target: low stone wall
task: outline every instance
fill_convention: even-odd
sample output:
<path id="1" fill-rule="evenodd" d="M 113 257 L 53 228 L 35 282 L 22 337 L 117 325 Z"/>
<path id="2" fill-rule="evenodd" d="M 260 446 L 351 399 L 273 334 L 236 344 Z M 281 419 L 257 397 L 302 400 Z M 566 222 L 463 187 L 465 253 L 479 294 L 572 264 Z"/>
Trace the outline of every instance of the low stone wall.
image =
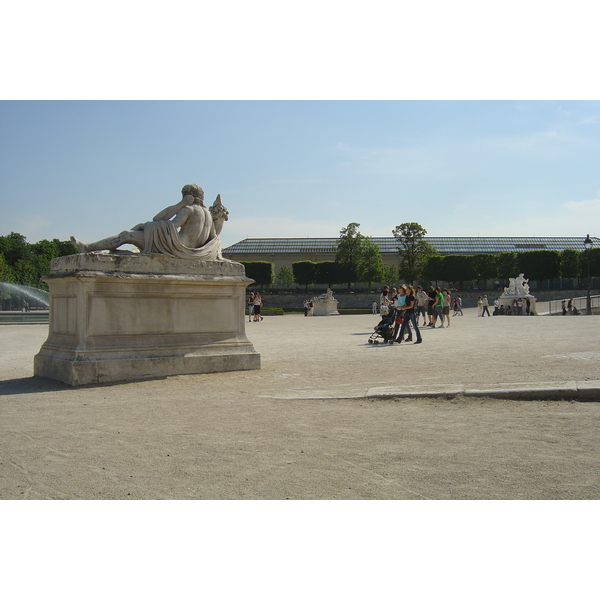
<path id="1" fill-rule="evenodd" d="M 316 295 L 315 291 L 310 290 L 306 293 L 271 293 L 264 289 L 261 294 L 264 306 L 270 308 L 281 308 L 288 311 L 294 310 L 299 312 L 303 311 L 303 301 Z M 338 303 L 338 309 L 361 308 L 371 308 L 374 301 L 379 301 L 380 291 L 369 293 L 345 293 L 335 292 L 334 296 Z M 581 290 L 555 290 L 551 291 L 532 291 L 533 295 L 537 298 L 538 310 L 545 311 L 544 306 L 539 304 L 552 300 L 563 299 L 585 295 Z M 474 291 L 452 293 L 453 298 L 457 293 L 462 297 L 463 308 L 476 307 L 479 295 L 487 294 L 489 303 L 492 306 L 495 298 L 500 296 L 502 291 L 487 290 L 482 292 Z"/>

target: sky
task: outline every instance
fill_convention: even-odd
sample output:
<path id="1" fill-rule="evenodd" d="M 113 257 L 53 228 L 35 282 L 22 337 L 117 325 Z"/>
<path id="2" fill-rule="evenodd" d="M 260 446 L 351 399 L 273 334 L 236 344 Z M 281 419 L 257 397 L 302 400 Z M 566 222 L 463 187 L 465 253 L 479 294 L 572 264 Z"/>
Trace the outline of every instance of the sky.
<path id="1" fill-rule="evenodd" d="M 419 222 L 430 236 L 600 236 L 600 101 L 468 101 L 244 100 L 0 101 L 0 234 L 21 233 L 29 240 L 76 237 L 90 243 L 150 219 L 163 208 L 178 201 L 183 184 L 198 183 L 204 190 L 207 205 L 219 194 L 231 215 L 221 234 L 223 247 L 249 237 L 336 237 L 349 222 L 358 222 L 364 236 L 391 236 L 393 228 L 403 222 Z"/>

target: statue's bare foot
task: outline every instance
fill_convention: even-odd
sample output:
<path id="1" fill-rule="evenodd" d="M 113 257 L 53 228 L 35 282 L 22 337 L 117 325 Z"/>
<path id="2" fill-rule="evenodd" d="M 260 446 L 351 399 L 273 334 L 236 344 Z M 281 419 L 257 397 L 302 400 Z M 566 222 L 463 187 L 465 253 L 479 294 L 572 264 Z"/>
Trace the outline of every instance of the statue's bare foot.
<path id="1" fill-rule="evenodd" d="M 86 253 L 87 251 L 87 245 L 79 240 L 73 236 L 71 236 L 70 240 L 80 253 Z"/>

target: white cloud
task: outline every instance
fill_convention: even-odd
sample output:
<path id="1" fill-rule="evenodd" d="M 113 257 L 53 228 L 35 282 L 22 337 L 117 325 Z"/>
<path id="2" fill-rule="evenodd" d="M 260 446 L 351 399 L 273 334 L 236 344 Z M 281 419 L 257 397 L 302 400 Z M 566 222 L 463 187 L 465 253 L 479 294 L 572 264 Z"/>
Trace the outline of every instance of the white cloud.
<path id="1" fill-rule="evenodd" d="M 390 175 L 415 180 L 423 179 L 432 180 L 453 180 L 476 176 L 493 169 L 494 162 L 507 160 L 532 161 L 541 158 L 556 157 L 568 152 L 568 146 L 579 141 L 572 136 L 568 136 L 553 129 L 519 135 L 493 136 L 458 141 L 443 139 L 436 139 L 426 143 L 404 147 L 356 147 L 340 143 L 336 144 L 335 149 L 341 156 L 342 165 L 352 164 L 353 169 L 373 175 Z"/>
<path id="2" fill-rule="evenodd" d="M 566 211 L 573 214 L 579 221 L 588 221 L 590 225 L 596 225 L 596 227 L 600 226 L 600 199 L 590 199 L 592 200 L 574 201 L 568 201 L 561 207 Z"/>
<path id="3" fill-rule="evenodd" d="M 538 207 L 528 211 L 521 205 L 517 211 L 510 210 L 498 211 L 492 218 L 475 223 L 464 224 L 464 232 L 448 234 L 449 235 L 509 236 L 564 237 L 580 236 L 584 238 L 588 233 L 594 237 L 600 237 L 600 199 L 577 201 L 568 201 L 561 204 L 550 206 L 546 212 Z"/>

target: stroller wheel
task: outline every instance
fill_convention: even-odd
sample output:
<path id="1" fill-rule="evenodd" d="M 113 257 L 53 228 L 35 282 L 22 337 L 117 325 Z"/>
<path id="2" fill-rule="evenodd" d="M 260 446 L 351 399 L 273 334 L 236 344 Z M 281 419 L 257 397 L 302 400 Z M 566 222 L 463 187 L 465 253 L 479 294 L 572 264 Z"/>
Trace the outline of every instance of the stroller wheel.
<path id="1" fill-rule="evenodd" d="M 379 340 L 374 340 L 374 344 L 378 344 L 379 342 Z"/>
<path id="2" fill-rule="evenodd" d="M 373 344 L 373 340 L 371 339 L 370 339 L 367 341 L 371 344 Z"/>

